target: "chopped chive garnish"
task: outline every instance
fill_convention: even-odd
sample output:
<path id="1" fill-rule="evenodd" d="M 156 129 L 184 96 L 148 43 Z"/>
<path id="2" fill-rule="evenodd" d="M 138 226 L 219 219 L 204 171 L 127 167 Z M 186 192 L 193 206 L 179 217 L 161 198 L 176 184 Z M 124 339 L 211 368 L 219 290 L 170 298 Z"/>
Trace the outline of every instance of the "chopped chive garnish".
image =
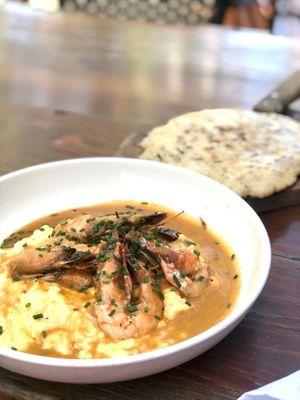
<path id="1" fill-rule="evenodd" d="M 25 243 L 24 242 L 23 247 L 27 247 L 28 245 L 29 244 Z"/>
<path id="2" fill-rule="evenodd" d="M 120 216 L 118 212 L 119 211 L 115 211 L 115 214 L 116 218 L 120 218 Z"/>
<path id="3" fill-rule="evenodd" d="M 126 205 L 125 207 L 129 209 L 134 209 L 134 207 L 130 205 Z"/>
<path id="4" fill-rule="evenodd" d="M 198 278 L 198 282 L 199 280 L 200 282 L 204 280 L 206 278 L 202 275 Z"/>
<path id="5" fill-rule="evenodd" d="M 179 273 L 180 273 L 180 277 L 184 278 L 185 276 L 186 278 L 186 273 L 182 270 L 180 270 Z"/>
<path id="6" fill-rule="evenodd" d="M 230 308 L 231 307 L 231 303 L 227 303 L 227 306 L 225 307 Z"/>
<path id="7" fill-rule="evenodd" d="M 128 307 L 127 308 L 130 313 L 132 313 L 137 311 L 137 306 L 135 305 L 128 305 Z"/>
<path id="8" fill-rule="evenodd" d="M 33 319 L 35 319 L 35 320 L 43 318 L 45 316 L 41 313 L 33 315 Z"/>
<path id="9" fill-rule="evenodd" d="M 232 260 L 234 260 L 235 256 L 235 254 L 232 254 L 230 258 Z"/>
<path id="10" fill-rule="evenodd" d="M 46 331 L 42 331 L 41 334 L 43 338 L 46 338 L 48 334 Z"/>
<path id="11" fill-rule="evenodd" d="M 110 318 L 112 316 L 115 314 L 116 310 L 114 309 L 108 314 Z"/>
<path id="12" fill-rule="evenodd" d="M 153 317 L 159 321 L 161 320 L 161 317 L 157 315 L 156 315 Z"/>
<path id="13" fill-rule="evenodd" d="M 27 308 L 29 308 L 31 305 L 30 301 L 29 303 L 26 303 L 25 306 Z"/>
<path id="14" fill-rule="evenodd" d="M 188 301 L 187 301 L 184 303 L 191 307 L 193 305 Z"/>
<path id="15" fill-rule="evenodd" d="M 71 230 L 72 232 L 76 232 L 76 228 L 72 227 Z"/>
<path id="16" fill-rule="evenodd" d="M 13 346 L 12 345 L 11 350 L 17 351 L 17 348 Z"/>
<path id="17" fill-rule="evenodd" d="M 55 213 L 51 214 L 51 218 L 52 217 L 58 216 L 58 213 Z"/>
<path id="18" fill-rule="evenodd" d="M 96 302 L 102 302 L 102 296 L 101 295 L 97 295 L 96 298 Z"/>
<path id="19" fill-rule="evenodd" d="M 141 204 L 146 205 L 149 203 L 145 201 L 142 201 Z"/>
<path id="20" fill-rule="evenodd" d="M 3 326 L 0 326 L 0 335 L 4 334 L 3 333 Z"/>
<path id="21" fill-rule="evenodd" d="M 104 284 L 109 284 L 111 282 L 108 280 L 106 280 L 101 282 Z"/>
<path id="22" fill-rule="evenodd" d="M 174 274 L 173 277 L 173 279 L 177 287 L 180 288 L 181 286 L 181 284 L 177 276 Z"/>
<path id="23" fill-rule="evenodd" d="M 43 256 L 43 254 L 39 253 L 39 257 L 42 258 Z"/>
<path id="24" fill-rule="evenodd" d="M 91 303 L 89 302 L 87 302 L 84 306 L 84 308 L 88 308 L 89 307 Z"/>
<path id="25" fill-rule="evenodd" d="M 141 282 L 144 283 L 148 283 L 149 279 L 150 278 L 146 275 L 142 277 Z"/>
<path id="26" fill-rule="evenodd" d="M 199 250 L 195 250 L 193 251 L 195 255 L 200 256 L 200 251 Z"/>
<path id="27" fill-rule="evenodd" d="M 164 297 L 164 296 L 162 292 L 160 291 L 162 290 L 153 290 L 153 292 L 157 294 L 163 301 Z"/>
<path id="28" fill-rule="evenodd" d="M 42 227 L 40 227 L 39 230 L 43 232 L 45 229 Z"/>
<path id="29" fill-rule="evenodd" d="M 238 277 L 237 273 L 236 276 L 235 274 L 233 278 L 234 280 L 238 278 Z"/>
<path id="30" fill-rule="evenodd" d="M 149 310 L 149 308 L 148 307 L 144 307 L 144 311 L 146 314 Z"/>

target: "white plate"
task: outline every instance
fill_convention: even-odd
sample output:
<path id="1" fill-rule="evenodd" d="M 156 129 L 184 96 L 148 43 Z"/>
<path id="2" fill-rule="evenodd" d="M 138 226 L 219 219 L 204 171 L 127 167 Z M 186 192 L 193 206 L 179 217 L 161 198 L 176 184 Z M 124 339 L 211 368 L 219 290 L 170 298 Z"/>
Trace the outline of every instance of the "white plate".
<path id="1" fill-rule="evenodd" d="M 126 380 L 154 374 L 178 365 L 191 359 L 211 348 L 229 333 L 243 318 L 262 290 L 269 274 L 271 254 L 270 244 L 265 228 L 256 213 L 237 195 L 222 185 L 202 175 L 177 167 L 161 163 L 139 160 L 116 158 L 89 158 L 63 161 L 39 165 L 9 174 L 0 178 L 0 215 L 1 227 L 0 240 L 27 223 L 41 216 L 68 208 L 74 208 L 106 201 L 120 199 L 155 202 L 179 211 L 184 210 L 190 215 L 203 218 L 214 233 L 227 243 L 235 254 L 239 263 L 241 275 L 241 291 L 236 305 L 229 316 L 205 332 L 175 345 L 145 353 L 121 358 L 84 360 L 62 359 L 32 355 L 0 347 L 0 366 L 25 375 L 48 380 L 79 383 L 96 383 Z"/>

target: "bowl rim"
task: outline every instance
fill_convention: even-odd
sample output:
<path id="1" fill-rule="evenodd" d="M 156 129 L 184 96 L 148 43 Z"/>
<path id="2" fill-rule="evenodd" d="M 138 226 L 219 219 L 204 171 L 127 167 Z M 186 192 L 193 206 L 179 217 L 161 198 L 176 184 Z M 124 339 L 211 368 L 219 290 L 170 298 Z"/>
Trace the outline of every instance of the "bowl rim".
<path id="1" fill-rule="evenodd" d="M 268 234 L 265 227 L 256 212 L 252 209 L 248 203 L 237 194 L 222 184 L 202 174 L 184 168 L 169 164 L 154 161 L 121 157 L 88 157 L 55 161 L 34 165 L 0 176 L 0 185 L 4 182 L 18 176 L 30 174 L 32 172 L 62 165 L 66 165 L 80 163 L 100 163 L 131 164 L 142 164 L 151 167 L 162 168 L 169 172 L 178 173 L 182 175 L 193 176 L 197 179 L 200 178 L 209 184 L 226 192 L 240 203 L 256 226 L 262 245 L 263 252 L 262 252 L 260 265 L 263 272 L 262 277 L 258 283 L 256 289 L 250 298 L 240 309 L 236 314 L 234 310 L 222 320 L 208 329 L 192 337 L 182 341 L 160 349 L 156 349 L 138 354 L 112 358 L 81 359 L 69 358 L 60 358 L 38 355 L 10 349 L 0 345 L 0 357 L 4 357 L 25 363 L 32 363 L 45 366 L 79 368 L 110 367 L 135 364 L 169 356 L 175 353 L 191 348 L 216 336 L 240 320 L 254 303 L 262 291 L 265 285 L 269 275 L 271 266 L 271 246 Z"/>

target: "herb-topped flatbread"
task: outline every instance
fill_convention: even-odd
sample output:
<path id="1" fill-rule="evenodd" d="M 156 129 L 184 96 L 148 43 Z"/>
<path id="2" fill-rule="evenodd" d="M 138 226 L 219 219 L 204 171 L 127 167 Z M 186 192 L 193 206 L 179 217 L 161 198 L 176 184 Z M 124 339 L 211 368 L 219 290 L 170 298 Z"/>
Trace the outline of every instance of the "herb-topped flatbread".
<path id="1" fill-rule="evenodd" d="M 171 119 L 166 125 L 155 128 L 149 134 L 141 143 L 143 150 L 139 158 L 161 161 L 188 168 L 208 176 L 224 184 L 243 197 L 249 196 L 262 198 L 284 189 L 294 183 L 300 173 L 300 124 L 288 117 L 276 114 L 257 113 L 252 111 L 233 109 L 212 109 L 187 114 Z"/>

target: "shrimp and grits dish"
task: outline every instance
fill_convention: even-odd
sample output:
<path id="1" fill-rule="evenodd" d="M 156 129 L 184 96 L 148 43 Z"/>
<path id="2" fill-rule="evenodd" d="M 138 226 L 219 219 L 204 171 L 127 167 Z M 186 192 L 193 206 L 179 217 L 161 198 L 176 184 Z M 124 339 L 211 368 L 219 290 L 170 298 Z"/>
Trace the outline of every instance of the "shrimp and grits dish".
<path id="1" fill-rule="evenodd" d="M 202 218 L 195 219 L 183 212 L 179 213 L 160 205 L 144 202 L 122 201 L 112 201 L 78 209 L 71 209 L 46 216 L 27 225 L 4 240 L 0 250 L 0 345 L 18 351 L 53 357 L 88 359 L 118 357 L 141 353 L 171 345 L 201 333 L 225 318 L 235 306 L 240 287 L 240 277 L 236 258 L 229 248 L 213 234 Z"/>

